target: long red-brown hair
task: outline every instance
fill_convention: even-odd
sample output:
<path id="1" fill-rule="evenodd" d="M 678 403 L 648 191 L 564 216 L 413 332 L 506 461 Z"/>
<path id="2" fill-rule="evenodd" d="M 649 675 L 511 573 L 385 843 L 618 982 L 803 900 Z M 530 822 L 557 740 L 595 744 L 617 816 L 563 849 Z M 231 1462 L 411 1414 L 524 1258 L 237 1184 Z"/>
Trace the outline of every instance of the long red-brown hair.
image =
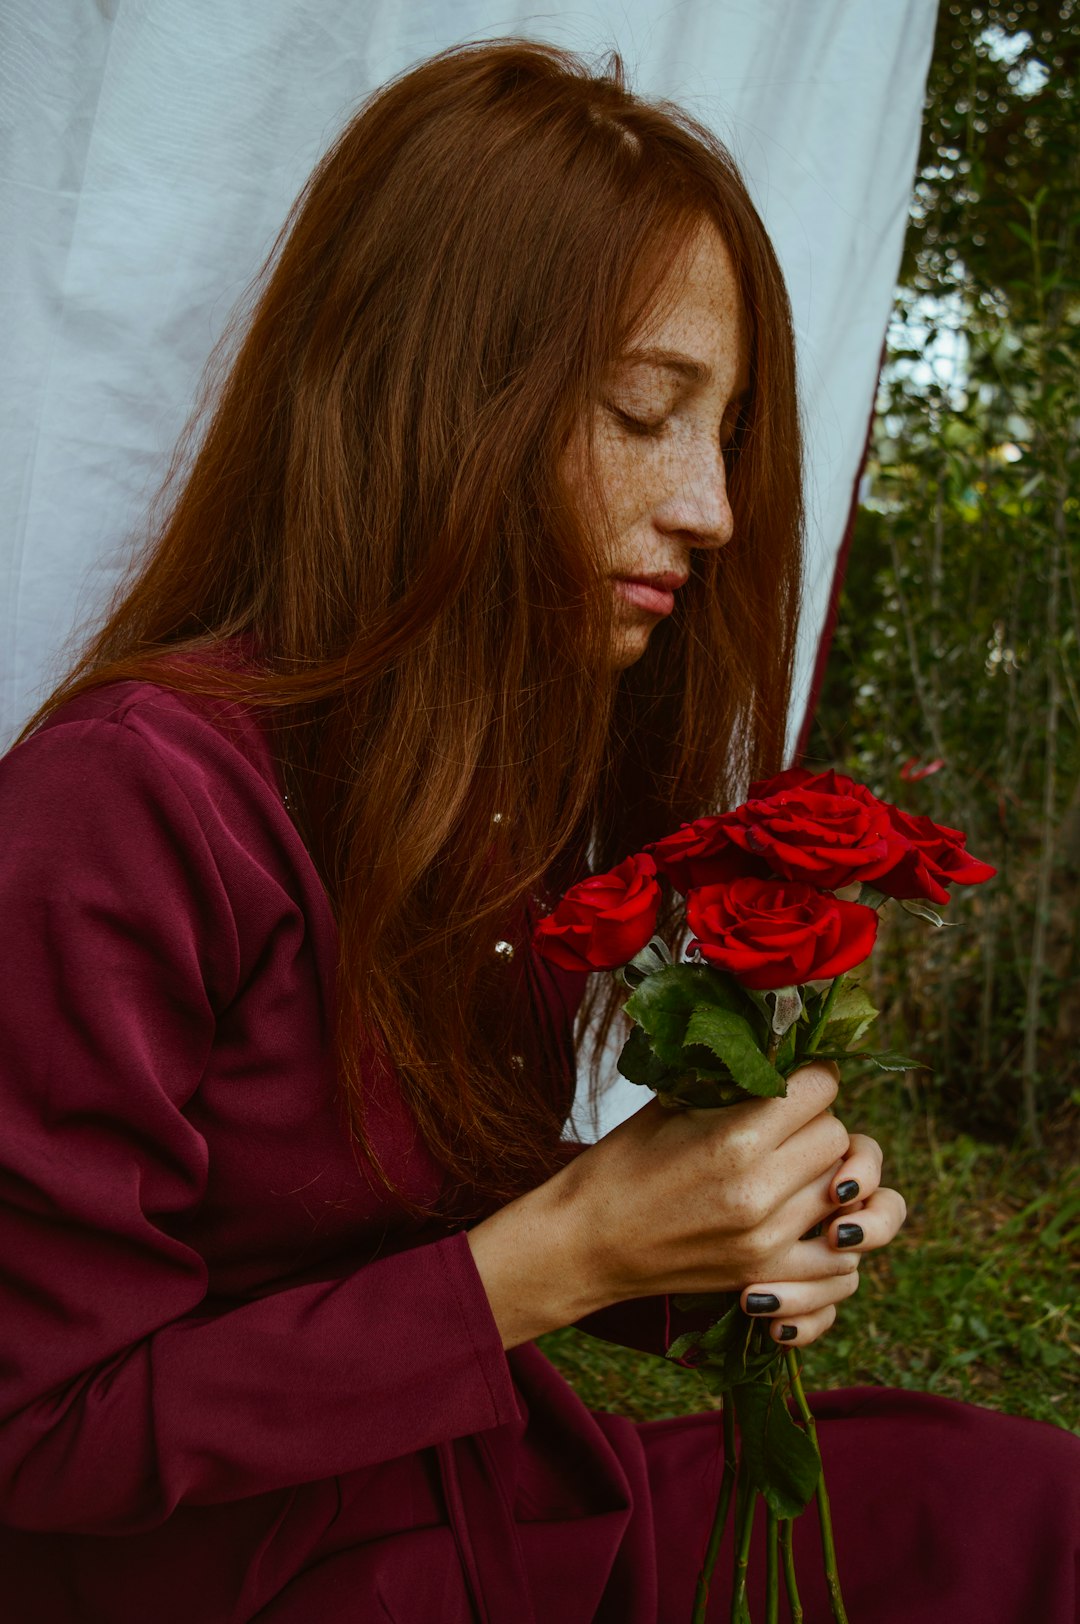
<path id="1" fill-rule="evenodd" d="M 564 1109 L 543 1069 L 512 1064 L 519 1037 L 499 1011 L 493 947 L 530 894 L 616 861 L 649 839 L 728 800 L 747 777 L 781 765 L 797 609 L 801 526 L 800 456 L 789 304 L 773 250 L 733 162 L 713 136 L 677 110 L 640 101 L 625 89 L 617 62 L 601 74 L 554 47 L 509 40 L 454 49 L 426 62 L 377 93 L 349 124 L 302 191 L 263 273 L 255 307 L 219 347 L 203 396 L 155 507 L 150 539 L 98 630 L 22 736 L 68 698 L 109 681 L 135 677 L 230 697 L 267 715 L 294 817 L 321 874 L 340 928 L 338 1070 L 357 1133 L 367 1145 L 359 1034 L 374 1035 L 395 1065 L 427 1145 L 479 1207 L 511 1196 L 551 1167 Z M 560 482 L 561 457 L 666 273 L 704 220 L 717 226 L 736 266 L 750 336 L 751 388 L 728 481 L 736 539 L 693 558 L 694 577 L 638 664 L 614 679 L 600 551 Z M 241 637 L 256 656 L 244 669 L 174 659 Z"/>

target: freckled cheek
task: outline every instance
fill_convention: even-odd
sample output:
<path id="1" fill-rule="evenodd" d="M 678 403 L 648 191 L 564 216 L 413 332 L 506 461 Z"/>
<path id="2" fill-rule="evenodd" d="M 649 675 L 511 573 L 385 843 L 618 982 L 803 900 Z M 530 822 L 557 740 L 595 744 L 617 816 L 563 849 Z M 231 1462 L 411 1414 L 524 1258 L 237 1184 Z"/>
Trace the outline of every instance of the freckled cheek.
<path id="1" fill-rule="evenodd" d="M 653 448 L 642 447 L 640 451 L 633 449 L 618 459 L 618 467 L 611 467 L 609 480 L 605 480 L 609 519 L 617 534 L 650 515 L 654 509 L 662 504 L 667 487 L 664 467 Z"/>

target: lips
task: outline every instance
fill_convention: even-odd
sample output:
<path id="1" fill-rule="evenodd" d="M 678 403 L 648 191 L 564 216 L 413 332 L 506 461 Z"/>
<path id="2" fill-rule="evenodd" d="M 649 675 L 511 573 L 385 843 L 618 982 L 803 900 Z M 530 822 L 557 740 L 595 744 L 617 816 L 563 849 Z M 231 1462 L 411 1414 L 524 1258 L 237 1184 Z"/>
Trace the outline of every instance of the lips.
<path id="1" fill-rule="evenodd" d="M 686 582 L 687 574 L 671 571 L 638 575 L 633 577 L 614 577 L 614 583 L 620 598 L 634 607 L 656 616 L 665 617 L 672 613 L 674 606 L 674 593 Z"/>

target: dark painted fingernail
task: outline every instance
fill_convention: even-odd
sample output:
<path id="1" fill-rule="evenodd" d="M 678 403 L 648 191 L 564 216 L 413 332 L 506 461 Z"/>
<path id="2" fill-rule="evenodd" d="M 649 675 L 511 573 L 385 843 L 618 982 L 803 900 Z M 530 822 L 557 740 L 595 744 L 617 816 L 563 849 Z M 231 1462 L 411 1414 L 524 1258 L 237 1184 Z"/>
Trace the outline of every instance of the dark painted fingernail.
<path id="1" fill-rule="evenodd" d="M 750 1314 L 767 1314 L 776 1313 L 780 1307 L 780 1301 L 776 1295 L 769 1293 L 748 1293 L 746 1300 L 746 1311 Z"/>
<path id="2" fill-rule="evenodd" d="M 856 1246 L 864 1240 L 864 1233 L 862 1227 L 855 1223 L 843 1223 L 838 1226 L 836 1239 L 838 1247 L 842 1248 Z"/>
<path id="3" fill-rule="evenodd" d="M 836 1190 L 837 1200 L 842 1203 L 846 1203 L 858 1197 L 860 1187 L 858 1182 L 852 1179 L 848 1179 L 837 1185 Z"/>
<path id="4" fill-rule="evenodd" d="M 779 1336 L 779 1340 L 785 1342 L 794 1340 L 797 1336 L 797 1327 L 793 1325 L 783 1325 L 780 1330 Z"/>

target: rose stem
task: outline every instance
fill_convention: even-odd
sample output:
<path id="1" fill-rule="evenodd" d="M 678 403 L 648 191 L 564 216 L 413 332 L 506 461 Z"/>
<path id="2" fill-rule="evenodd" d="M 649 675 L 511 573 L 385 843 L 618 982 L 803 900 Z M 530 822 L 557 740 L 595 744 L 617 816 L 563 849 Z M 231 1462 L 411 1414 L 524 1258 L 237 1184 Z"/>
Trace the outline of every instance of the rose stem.
<path id="1" fill-rule="evenodd" d="M 740 1474 L 736 1506 L 736 1561 L 733 1573 L 733 1588 L 731 1614 L 731 1624 L 751 1624 L 747 1594 L 747 1572 L 757 1493 L 743 1470 Z"/>
<path id="2" fill-rule="evenodd" d="M 808 1038 L 804 1053 L 809 1055 L 815 1053 L 823 1035 L 831 1010 L 843 981 L 843 973 L 834 978 L 821 1007 L 818 1019 L 812 1032 Z"/>
<path id="3" fill-rule="evenodd" d="M 819 1467 L 817 1495 L 824 1559 L 832 1613 L 835 1624 L 849 1624 L 840 1588 L 830 1510 L 815 1423 L 802 1386 L 798 1360 L 794 1350 L 788 1349 L 785 1355 L 792 1392 L 818 1459 Z"/>
<path id="4" fill-rule="evenodd" d="M 726 1390 L 722 1396 L 722 1407 L 724 1462 L 721 1484 L 714 1520 L 695 1592 L 692 1624 L 705 1624 L 710 1582 L 724 1533 L 737 1469 L 735 1446 L 735 1415 L 732 1390 Z"/>
<path id="5" fill-rule="evenodd" d="M 781 1520 L 779 1533 L 785 1583 L 792 1624 L 803 1624 L 803 1611 L 797 1585 L 795 1570 L 793 1546 L 793 1519 Z"/>
<path id="6" fill-rule="evenodd" d="M 767 1505 L 766 1530 L 766 1624 L 779 1624 L 779 1580 L 778 1557 L 778 1520 L 772 1508 Z"/>

